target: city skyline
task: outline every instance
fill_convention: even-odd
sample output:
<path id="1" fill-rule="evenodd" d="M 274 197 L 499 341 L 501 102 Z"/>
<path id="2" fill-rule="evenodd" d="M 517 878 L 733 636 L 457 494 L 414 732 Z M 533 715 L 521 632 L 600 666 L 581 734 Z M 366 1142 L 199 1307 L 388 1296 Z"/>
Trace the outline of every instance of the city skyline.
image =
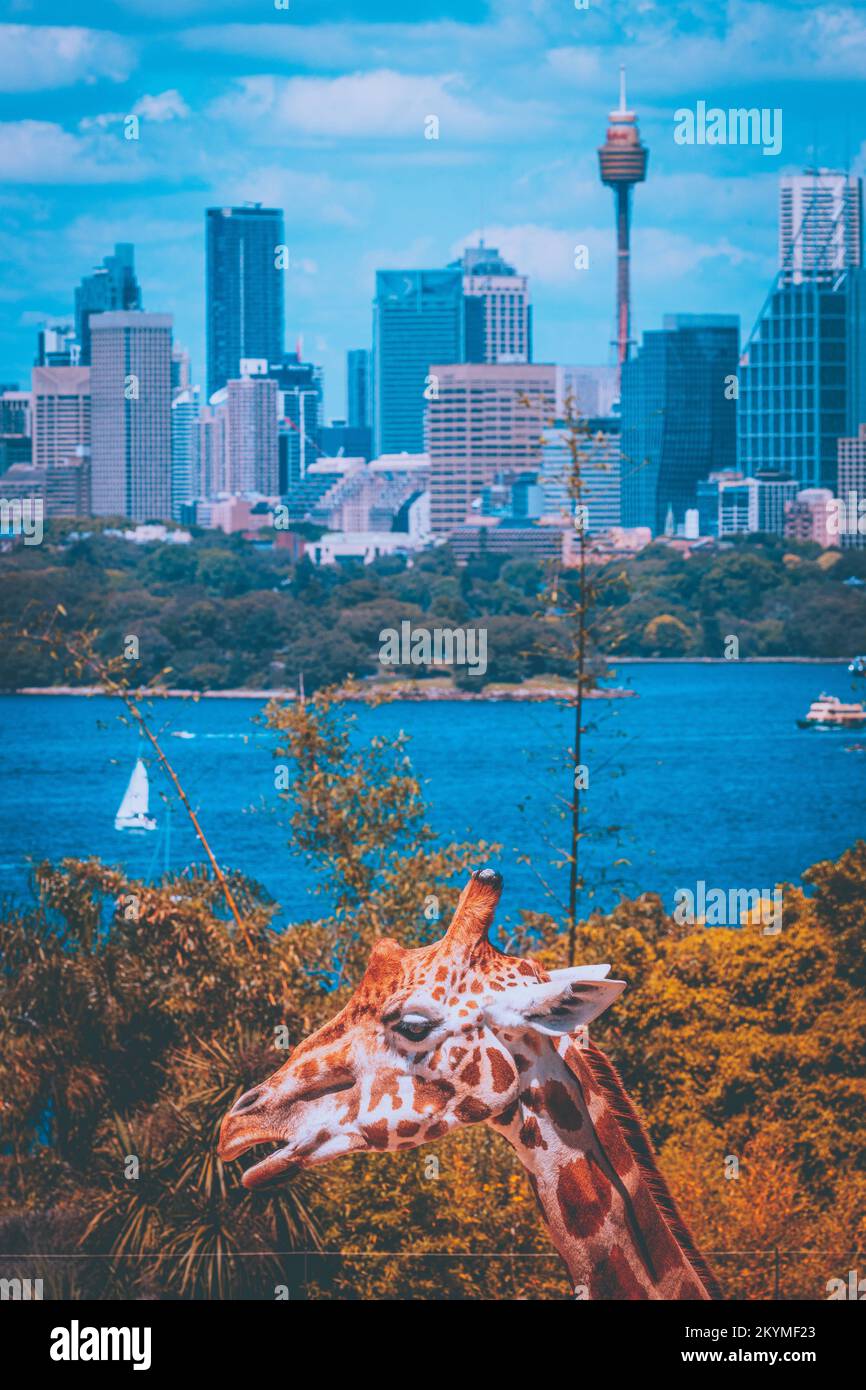
<path id="1" fill-rule="evenodd" d="M 242 6 L 186 0 L 170 13 L 159 0 L 137 6 L 41 5 L 39 26 L 21 9 L 5 45 L 15 58 L 1 74 L 7 243 L 0 377 L 25 384 L 40 319 L 71 312 L 71 288 L 119 242 L 132 241 L 146 310 L 173 314 L 176 340 L 190 349 L 195 381 L 204 381 L 204 208 L 255 200 L 284 209 L 291 268 L 286 272 L 286 346 L 303 336 L 305 357 L 325 366 L 327 418 L 345 414 L 345 350 L 370 345 L 375 269 L 445 266 L 482 236 L 531 281 L 536 361 L 609 362 L 615 253 L 610 228 L 610 193 L 597 181 L 596 152 L 616 98 L 619 60 L 628 66 L 629 98 L 652 156 L 651 179 L 642 187 L 633 226 L 633 337 L 660 326 L 665 312 L 738 312 L 745 335 L 758 314 L 776 263 L 778 178 L 812 163 L 864 172 L 861 135 L 845 115 L 866 46 L 866 18 L 843 6 L 833 26 L 799 4 L 732 5 L 698 22 L 685 5 L 647 6 L 622 29 L 599 5 L 583 12 L 550 5 L 529 16 L 516 4 L 441 6 L 409 23 L 389 4 L 319 4 L 315 23 L 293 10 L 250 25 Z M 757 147 L 680 146 L 673 141 L 674 110 L 697 103 L 778 108 L 784 112 L 783 152 L 771 160 Z M 589 246 L 589 269 L 574 269 L 574 245 Z M 440 119 L 439 140 L 425 139 L 424 120 L 433 113 Z M 124 140 L 124 118 L 138 116 L 139 140 Z M 521 90 L 519 105 L 501 94 Z M 176 52 L 158 41 L 170 33 Z"/>

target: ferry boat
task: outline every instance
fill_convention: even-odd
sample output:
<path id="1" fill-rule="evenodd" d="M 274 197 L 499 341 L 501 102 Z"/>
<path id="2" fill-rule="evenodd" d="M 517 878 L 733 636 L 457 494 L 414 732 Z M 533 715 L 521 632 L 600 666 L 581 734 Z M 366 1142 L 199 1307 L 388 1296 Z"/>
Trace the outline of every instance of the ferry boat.
<path id="1" fill-rule="evenodd" d="M 833 729 L 857 729 L 866 727 L 866 710 L 860 702 L 844 703 L 835 696 L 822 693 L 817 700 L 812 703 L 805 718 L 796 720 L 799 728 L 824 730 Z"/>
<path id="2" fill-rule="evenodd" d="M 852 675 L 860 677 L 866 676 L 866 655 L 856 655 L 848 665 L 848 672 Z"/>

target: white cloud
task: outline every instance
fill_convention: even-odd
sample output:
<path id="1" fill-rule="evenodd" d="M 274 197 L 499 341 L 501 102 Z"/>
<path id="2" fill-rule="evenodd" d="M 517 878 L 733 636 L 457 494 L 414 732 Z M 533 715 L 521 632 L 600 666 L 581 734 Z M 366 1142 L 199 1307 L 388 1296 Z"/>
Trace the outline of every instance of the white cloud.
<path id="1" fill-rule="evenodd" d="M 763 80 L 776 82 L 861 79 L 866 65 L 866 19 L 862 7 L 838 4 L 811 4 L 798 9 L 746 0 L 730 0 L 725 10 L 720 8 L 717 32 L 677 29 L 677 15 L 651 15 L 647 23 L 632 25 L 625 41 L 616 48 L 617 61 L 623 61 L 639 80 L 641 101 L 654 97 L 678 105 L 677 93 L 700 90 L 718 92 L 721 86 L 730 87 L 732 100 L 743 83 Z M 611 48 L 606 45 L 553 45 L 547 51 L 548 70 L 557 79 L 569 79 L 588 92 L 614 96 Z"/>
<path id="2" fill-rule="evenodd" d="M 284 208 L 289 225 L 325 224 L 350 228 L 358 225 L 360 212 L 366 211 L 370 202 L 370 193 L 362 183 L 336 181 L 327 174 L 299 172 L 277 164 L 251 168 L 240 166 L 228 174 L 220 168 L 220 178 L 213 181 L 214 201 L 228 205 L 251 201 Z"/>
<path id="3" fill-rule="evenodd" d="M 610 245 L 612 237 L 610 228 L 582 227 L 566 230 L 530 223 L 513 225 L 495 225 L 473 230 L 451 247 L 451 258 L 459 257 L 466 245 L 477 244 L 482 235 L 487 244 L 498 248 L 502 255 L 521 273 L 529 276 L 531 283 L 561 287 L 568 286 L 578 288 L 589 272 L 575 268 L 575 247 L 588 246 L 591 270 L 612 261 Z"/>
<path id="4" fill-rule="evenodd" d="M 604 285 L 606 294 L 610 291 L 614 265 L 614 236 L 612 223 L 601 226 L 579 226 L 566 230 L 537 224 L 495 225 L 473 230 L 451 246 L 451 258 L 459 256 L 466 245 L 477 244 L 482 235 L 488 245 L 497 247 L 505 258 L 521 273 L 529 276 L 532 284 L 580 290 L 583 285 Z M 721 260 L 727 264 L 761 263 L 763 258 L 754 252 L 738 246 L 725 236 L 712 239 L 695 239 L 684 233 L 656 227 L 646 227 L 633 230 L 632 247 L 633 268 L 648 271 L 654 279 L 668 279 L 672 286 L 686 275 L 712 262 Z M 574 267 L 576 246 L 588 247 L 589 269 L 579 270 Z"/>
<path id="5" fill-rule="evenodd" d="M 192 51 L 223 53 L 258 58 L 323 72 L 396 67 L 403 69 L 419 68 L 426 72 L 477 65 L 479 56 L 493 62 L 509 52 L 521 53 L 520 35 L 512 23 L 475 25 L 451 20 L 410 23 L 349 22 L 339 23 L 281 24 L 272 20 L 267 23 L 224 23 L 187 29 L 179 35 L 179 42 Z"/>
<path id="6" fill-rule="evenodd" d="M 30 120 L 0 123 L 0 178 L 12 183 L 33 184 L 79 184 L 137 181 L 152 171 L 147 169 L 133 142 L 128 142 L 122 150 L 117 142 L 98 141 L 67 132 L 57 123 Z"/>
<path id="7" fill-rule="evenodd" d="M 129 114 L 142 117 L 146 120 L 159 124 L 178 118 L 188 118 L 191 113 L 180 93 L 174 88 L 157 95 L 145 95 L 137 100 L 129 112 L 104 112 L 97 115 L 82 118 L 77 127 L 83 132 L 91 130 L 101 130 L 122 126 Z"/>
<path id="8" fill-rule="evenodd" d="M 331 78 L 308 77 L 280 78 L 270 75 L 250 76 L 238 80 L 236 90 L 212 103 L 210 115 L 246 126 L 250 137 L 265 143 L 280 143 L 287 131 L 309 136 L 354 139 L 369 137 L 414 138 L 425 144 L 425 120 L 432 115 L 439 119 L 439 140 L 502 139 L 526 128 L 541 117 L 540 109 L 528 101 L 518 104 L 501 97 L 482 106 L 467 97 L 464 80 L 455 74 L 415 75 L 382 69 Z"/>
<path id="9" fill-rule="evenodd" d="M 125 39 L 112 33 L 71 26 L 60 27 L 0 24 L 0 91 L 11 92 L 37 91 L 69 86 L 82 82 L 92 83 L 103 79 L 116 82 L 125 81 L 135 66 L 135 55 L 132 45 Z"/>
<path id="10" fill-rule="evenodd" d="M 156 95 L 145 95 L 136 102 L 132 109 L 134 114 L 139 115 L 149 120 L 160 123 L 177 118 L 184 118 L 189 116 L 190 112 L 183 98 L 176 89 L 170 89 Z"/>
<path id="11" fill-rule="evenodd" d="M 441 247 L 436 239 L 429 235 L 423 234 L 416 237 L 410 242 L 397 247 L 373 247 L 361 254 L 358 261 L 358 283 L 369 289 L 369 294 L 373 292 L 376 271 L 382 269 L 412 269 L 420 267 L 442 265 Z"/>

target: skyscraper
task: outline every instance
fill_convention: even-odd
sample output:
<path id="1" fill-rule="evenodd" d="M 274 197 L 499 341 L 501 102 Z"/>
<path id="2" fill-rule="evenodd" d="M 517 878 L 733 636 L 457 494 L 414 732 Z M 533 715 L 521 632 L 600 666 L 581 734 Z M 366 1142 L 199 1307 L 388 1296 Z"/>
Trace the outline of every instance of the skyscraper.
<path id="1" fill-rule="evenodd" d="M 276 368 L 272 367 L 270 373 L 277 383 L 279 443 L 279 491 L 285 494 L 305 479 L 310 466 L 321 454 L 319 438 L 322 421 L 323 371 L 319 365 L 300 361 L 298 357 L 286 355 Z"/>
<path id="2" fill-rule="evenodd" d="M 866 517 L 861 512 L 861 508 L 866 510 L 866 423 L 860 425 L 855 437 L 840 438 L 838 442 L 838 497 L 842 505 L 839 510 L 839 515 L 844 517 L 845 525 L 835 524 L 831 542 L 847 548 L 866 549 L 866 533 L 859 528 L 863 525 L 866 530 Z"/>
<path id="3" fill-rule="evenodd" d="M 684 523 L 686 510 L 696 507 L 697 483 L 712 473 L 736 467 L 736 402 L 726 382 L 736 375 L 739 340 L 739 319 L 733 315 L 665 315 L 663 329 L 646 332 L 636 356 L 622 363 L 622 526 L 648 526 L 656 535 L 664 532 L 671 510 L 675 524 Z"/>
<path id="4" fill-rule="evenodd" d="M 804 487 L 836 487 L 838 438 L 855 434 L 866 415 L 866 271 L 862 268 L 860 180 L 821 171 L 783 180 L 780 237 L 781 266 L 741 356 L 739 372 L 738 441 L 740 467 L 749 474 L 772 469 L 788 471 Z"/>
<path id="5" fill-rule="evenodd" d="M 250 370 L 245 358 L 241 365 L 243 375 L 227 382 L 228 490 L 233 493 L 256 493 L 274 497 L 279 491 L 279 462 L 277 428 L 277 383 L 272 377 Z"/>
<path id="6" fill-rule="evenodd" d="M 495 482 L 511 483 L 524 473 L 539 469 L 543 432 L 555 409 L 556 367 L 545 364 L 433 364 L 429 369 L 438 377 L 438 393 L 428 404 L 427 434 L 431 477 L 431 520 L 433 532 L 446 533 L 463 524 L 485 487 Z"/>
<path id="7" fill-rule="evenodd" d="M 195 460 L 196 464 L 195 497 L 200 498 L 213 498 L 227 490 L 227 413 L 225 399 L 219 400 L 228 394 L 223 389 L 210 404 L 202 406 L 196 426 L 196 441 Z"/>
<path id="8" fill-rule="evenodd" d="M 206 310 L 208 399 L 230 380 L 239 378 L 241 359 L 260 359 L 274 364 L 282 358 L 284 333 L 284 286 L 280 252 L 284 245 L 283 211 L 253 204 L 240 207 L 207 208 L 206 215 Z"/>
<path id="9" fill-rule="evenodd" d="M 621 367 L 631 354 L 630 266 L 630 222 L 632 189 L 635 183 L 645 179 L 649 151 L 641 144 L 635 112 L 626 109 L 625 69 L 620 67 L 620 107 L 611 113 L 605 144 L 598 151 L 602 183 L 614 189 L 617 236 L 617 333 L 616 338 L 617 362 Z"/>
<path id="10" fill-rule="evenodd" d="M 92 337 L 91 391 L 92 459 L 92 498 L 94 515 L 118 515 L 135 521 L 166 520 L 171 517 L 171 376 L 172 320 L 170 315 L 119 311 L 93 315 L 89 323 Z"/>
<path id="11" fill-rule="evenodd" d="M 80 365 L 80 345 L 77 337 L 74 323 L 63 319 L 45 320 L 38 332 L 35 365 L 41 367 L 71 367 Z"/>
<path id="12" fill-rule="evenodd" d="M 128 243 L 115 244 L 114 254 L 105 257 L 101 266 L 83 278 L 74 295 L 76 334 L 80 348 L 79 364 L 85 366 L 91 364 L 91 347 L 90 320 L 93 315 L 114 311 L 139 311 L 142 306 L 141 293 L 134 269 L 134 246 Z"/>
<path id="13" fill-rule="evenodd" d="M 497 249 L 485 246 L 482 240 L 479 246 L 466 248 L 461 259 L 452 263 L 451 268 L 461 269 L 463 277 L 463 291 L 466 298 L 466 361 L 491 363 L 526 363 L 531 361 L 531 310 L 527 277 L 519 274 L 500 255 Z"/>
<path id="14" fill-rule="evenodd" d="M 372 352 L 368 349 L 357 349 L 347 351 L 347 411 L 346 422 L 351 429 L 373 427 Z"/>
<path id="15" fill-rule="evenodd" d="M 32 372 L 32 461 L 37 466 L 46 468 L 76 454 L 89 454 L 91 446 L 91 403 L 90 370 L 85 367 L 37 367 Z"/>
<path id="16" fill-rule="evenodd" d="M 619 368 L 614 366 L 564 366 L 557 366 L 557 415 L 565 417 L 570 413 L 582 418 L 593 417 L 607 417 L 612 414 L 614 403 L 618 401 L 620 396 Z"/>
<path id="17" fill-rule="evenodd" d="M 571 527 L 578 523 L 590 536 L 621 524 L 620 451 L 620 420 L 614 417 L 587 418 L 583 423 L 587 433 L 577 440 L 581 481 L 580 505 L 586 509 L 582 518 L 576 514 L 577 499 L 572 495 L 569 483 L 573 462 L 571 448 L 571 430 L 565 421 L 559 421 L 545 431 L 538 481 L 543 491 L 543 515 L 547 518 L 558 518 Z"/>
<path id="18" fill-rule="evenodd" d="M 181 520 L 183 507 L 197 497 L 199 476 L 198 449 L 199 387 L 184 386 L 174 390 L 171 408 L 171 487 L 172 515 L 175 520 Z"/>
<path id="19" fill-rule="evenodd" d="M 779 266 L 786 282 L 797 284 L 820 275 L 862 265 L 862 183 L 859 177 L 826 169 L 810 169 L 801 174 L 782 176 L 780 183 Z"/>
<path id="20" fill-rule="evenodd" d="M 437 383 L 429 381 L 432 363 L 458 363 L 465 360 L 466 335 L 462 271 L 454 269 L 437 270 L 377 271 L 374 307 L 374 453 L 419 452 L 423 451 L 425 406 L 433 397 Z"/>

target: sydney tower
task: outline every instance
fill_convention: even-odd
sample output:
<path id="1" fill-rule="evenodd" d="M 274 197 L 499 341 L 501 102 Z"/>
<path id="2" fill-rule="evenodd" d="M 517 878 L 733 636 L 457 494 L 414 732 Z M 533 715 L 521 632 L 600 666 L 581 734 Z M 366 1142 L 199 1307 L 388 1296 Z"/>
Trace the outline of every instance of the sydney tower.
<path id="1" fill-rule="evenodd" d="M 606 142 L 598 151 L 602 183 L 614 189 L 617 233 L 617 361 L 620 368 L 630 353 L 630 209 L 632 185 L 646 179 L 648 151 L 641 143 L 635 113 L 626 109 L 625 69 L 620 67 L 620 108 L 610 113 Z"/>

